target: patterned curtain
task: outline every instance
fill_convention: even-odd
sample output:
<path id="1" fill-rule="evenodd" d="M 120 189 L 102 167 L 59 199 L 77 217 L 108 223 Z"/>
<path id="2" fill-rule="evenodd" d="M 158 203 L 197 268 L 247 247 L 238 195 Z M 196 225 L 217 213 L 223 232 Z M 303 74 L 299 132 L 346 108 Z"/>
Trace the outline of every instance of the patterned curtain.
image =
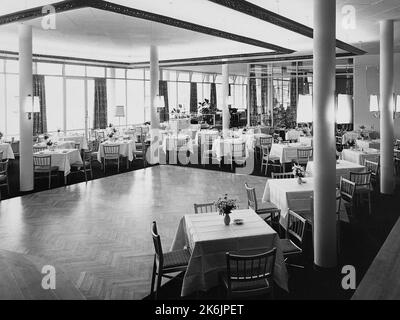
<path id="1" fill-rule="evenodd" d="M 160 80 L 159 83 L 159 96 L 164 96 L 165 106 L 164 110 L 160 113 L 160 121 L 162 122 L 169 121 L 169 109 L 168 90 L 168 82 L 163 80 Z"/>
<path id="2" fill-rule="evenodd" d="M 261 88 L 261 96 L 262 112 L 263 114 L 267 114 L 268 106 L 268 82 L 267 75 L 266 73 L 262 73 Z"/>
<path id="3" fill-rule="evenodd" d="M 250 105 L 250 119 L 252 119 L 252 116 L 256 116 L 257 114 L 257 96 L 256 85 L 255 72 L 253 71 L 251 71 L 249 76 L 250 76 L 249 81 L 249 85 Z M 252 68 L 251 68 L 251 69 L 255 70 Z"/>
<path id="4" fill-rule="evenodd" d="M 94 116 L 93 129 L 105 129 L 107 126 L 107 88 L 106 79 L 102 78 L 95 78 L 95 85 L 94 108 Z"/>
<path id="5" fill-rule="evenodd" d="M 217 97 L 216 88 L 216 84 L 213 82 L 210 87 L 210 109 L 212 110 L 216 110 L 217 106 Z"/>
<path id="6" fill-rule="evenodd" d="M 197 83 L 193 82 L 191 82 L 190 85 L 190 111 L 191 113 L 195 113 L 197 114 L 198 101 L 197 100 Z"/>
<path id="7" fill-rule="evenodd" d="M 47 132 L 47 123 L 46 110 L 45 87 L 45 79 L 43 75 L 33 75 L 33 96 L 38 96 L 40 105 L 40 113 L 33 113 L 33 135 L 42 134 Z"/>

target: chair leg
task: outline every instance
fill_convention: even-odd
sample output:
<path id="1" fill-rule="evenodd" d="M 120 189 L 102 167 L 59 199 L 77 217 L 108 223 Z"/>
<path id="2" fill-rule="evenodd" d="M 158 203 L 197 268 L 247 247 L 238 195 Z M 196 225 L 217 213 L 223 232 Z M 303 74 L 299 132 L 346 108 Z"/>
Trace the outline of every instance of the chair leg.
<path id="1" fill-rule="evenodd" d="M 157 285 L 155 293 L 155 300 L 159 299 L 158 298 L 158 293 L 161 286 L 162 274 L 162 270 L 158 270 L 157 281 Z"/>
<path id="2" fill-rule="evenodd" d="M 51 170 L 49 173 L 49 187 L 47 188 L 51 189 Z"/>
<path id="3" fill-rule="evenodd" d="M 154 291 L 154 287 L 156 274 L 156 267 L 157 269 L 156 261 L 156 257 L 154 257 L 154 259 L 152 275 L 151 285 L 150 296 L 152 296 Z"/>
<path id="4" fill-rule="evenodd" d="M 103 169 L 105 175 L 106 172 L 106 160 L 104 157 L 103 164 Z"/>
<path id="5" fill-rule="evenodd" d="M 372 214 L 371 205 L 371 194 L 369 191 L 368 196 L 368 200 L 369 212 L 370 216 Z"/>

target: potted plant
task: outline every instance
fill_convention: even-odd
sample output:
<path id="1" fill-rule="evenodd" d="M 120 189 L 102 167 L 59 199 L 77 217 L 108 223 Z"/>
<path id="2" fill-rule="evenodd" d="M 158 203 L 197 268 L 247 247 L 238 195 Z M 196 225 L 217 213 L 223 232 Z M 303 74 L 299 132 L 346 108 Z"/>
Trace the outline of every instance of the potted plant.
<path id="1" fill-rule="evenodd" d="M 297 180 L 299 184 L 302 184 L 303 182 L 302 178 L 305 176 L 305 172 L 303 167 L 297 164 L 294 164 L 293 168 L 292 166 L 292 171 L 294 176 L 297 177 Z"/>
<path id="2" fill-rule="evenodd" d="M 224 216 L 224 221 L 225 225 L 229 225 L 230 223 L 230 213 L 231 213 L 233 209 L 237 209 L 238 208 L 237 201 L 236 199 L 230 199 L 226 193 L 224 197 L 220 197 L 214 204 L 215 206 L 218 210 L 219 214 Z"/>

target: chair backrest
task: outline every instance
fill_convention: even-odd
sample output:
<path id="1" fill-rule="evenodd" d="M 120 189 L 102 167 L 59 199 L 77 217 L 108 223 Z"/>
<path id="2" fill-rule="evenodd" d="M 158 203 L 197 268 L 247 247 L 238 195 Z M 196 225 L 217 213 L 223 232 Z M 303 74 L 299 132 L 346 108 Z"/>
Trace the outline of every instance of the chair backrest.
<path id="1" fill-rule="evenodd" d="M 255 255 L 239 255 L 231 254 L 228 252 L 226 253 L 228 286 L 231 290 L 231 282 L 249 282 L 267 278 L 272 279 L 273 277 L 275 264 L 276 254 L 277 249 L 274 247 L 273 249 L 267 252 Z M 251 290 L 246 290 L 246 292 L 251 291 Z"/>
<path id="2" fill-rule="evenodd" d="M 339 189 L 341 198 L 347 201 L 352 201 L 352 200 L 354 196 L 356 186 L 355 182 L 349 180 L 342 177 L 340 179 L 340 185 Z"/>
<path id="3" fill-rule="evenodd" d="M 40 156 L 34 155 L 33 158 L 33 163 L 34 167 L 49 168 L 51 167 L 51 157 L 50 155 L 44 156 Z"/>
<path id="4" fill-rule="evenodd" d="M 271 137 L 260 137 L 259 140 L 259 145 L 262 147 L 266 146 L 267 148 L 268 146 L 268 150 L 270 150 L 272 145 L 273 139 L 272 135 Z"/>
<path id="5" fill-rule="evenodd" d="M 252 210 L 256 211 L 258 210 L 258 206 L 257 201 L 255 189 L 254 187 L 249 187 L 247 183 L 245 183 L 245 187 L 247 194 L 248 203 L 248 207 L 254 209 Z"/>
<path id="6" fill-rule="evenodd" d="M 119 155 L 120 145 L 103 145 L 104 155 L 106 157 L 119 157 Z"/>
<path id="7" fill-rule="evenodd" d="M 297 160 L 310 160 L 311 157 L 312 159 L 313 149 L 312 147 L 308 148 L 298 148 L 297 151 Z"/>
<path id="8" fill-rule="evenodd" d="M 371 172 L 369 171 L 367 172 L 350 172 L 350 181 L 355 182 L 356 186 L 357 187 L 370 186 L 371 180 Z"/>
<path id="9" fill-rule="evenodd" d="M 298 214 L 291 210 L 289 210 L 287 223 L 286 234 L 287 238 L 293 237 L 301 243 L 303 242 L 304 234 L 306 223 L 306 219 L 305 219 Z M 310 201 L 309 198 L 308 201 Z"/>
<path id="10" fill-rule="evenodd" d="M 151 230 L 155 253 L 158 259 L 161 266 L 162 266 L 163 260 L 163 253 L 160 236 L 158 233 L 156 221 L 153 221 L 152 224 Z"/>
<path id="11" fill-rule="evenodd" d="M 206 203 L 202 204 L 194 204 L 194 210 L 195 214 L 202 213 L 215 212 L 216 210 L 214 203 Z"/>
<path id="12" fill-rule="evenodd" d="M 368 171 L 370 171 L 373 176 L 377 176 L 378 175 L 379 167 L 379 163 L 368 160 L 365 160 L 365 163 L 364 163 L 367 170 Z"/>
<path id="13" fill-rule="evenodd" d="M 242 143 L 232 143 L 232 157 L 246 157 L 246 143 L 244 142 Z"/>
<path id="14" fill-rule="evenodd" d="M 48 148 L 44 146 L 33 146 L 33 153 L 34 153 L 46 150 Z"/>
<path id="15" fill-rule="evenodd" d="M 19 154 L 20 152 L 20 141 L 13 141 L 15 142 L 11 142 L 11 147 L 14 154 Z"/>
<path id="16" fill-rule="evenodd" d="M 74 145 L 74 149 L 76 149 L 80 150 L 81 149 L 80 144 L 81 143 L 75 143 Z"/>
<path id="17" fill-rule="evenodd" d="M 8 159 L 4 161 L 0 161 L 0 175 L 6 175 L 7 177 L 8 173 Z"/>
<path id="18" fill-rule="evenodd" d="M 89 142 L 89 146 L 88 146 L 90 151 L 93 152 L 98 152 L 100 143 L 99 142 L 98 140 L 94 140 Z"/>
<path id="19" fill-rule="evenodd" d="M 3 157 L 3 151 L 0 151 L 0 161 L 2 161 Z"/>
<path id="20" fill-rule="evenodd" d="M 105 132 L 103 131 L 95 131 L 95 134 L 96 140 L 103 139 L 105 138 Z"/>
<path id="21" fill-rule="evenodd" d="M 272 179 L 288 179 L 295 178 L 294 174 L 292 173 L 276 173 L 272 172 Z"/>
<path id="22" fill-rule="evenodd" d="M 91 151 L 89 150 L 83 150 L 82 152 L 82 156 L 81 154 L 84 163 L 83 163 L 85 167 L 85 162 L 90 162 L 91 160 Z"/>

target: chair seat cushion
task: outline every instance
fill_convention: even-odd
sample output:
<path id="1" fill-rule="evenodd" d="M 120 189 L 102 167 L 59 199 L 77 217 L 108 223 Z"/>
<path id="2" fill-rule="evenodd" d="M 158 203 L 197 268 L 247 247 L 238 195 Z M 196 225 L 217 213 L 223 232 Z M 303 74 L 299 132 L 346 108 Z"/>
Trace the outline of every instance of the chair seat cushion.
<path id="1" fill-rule="evenodd" d="M 257 213 L 260 214 L 265 213 L 269 213 L 279 211 L 279 209 L 273 203 L 269 202 L 258 202 L 257 205 Z"/>
<path id="2" fill-rule="evenodd" d="M 52 171 L 58 171 L 58 167 L 54 166 L 50 167 L 52 168 L 44 167 L 35 167 L 34 172 L 39 173 L 49 172 L 49 168 Z"/>
<path id="3" fill-rule="evenodd" d="M 280 245 L 283 255 L 295 254 L 296 253 L 301 253 L 302 251 L 298 246 L 289 239 L 280 239 Z"/>
<path id="4" fill-rule="evenodd" d="M 83 167 L 83 163 L 79 162 L 75 162 L 77 163 L 73 163 L 72 162 L 71 167 L 76 168 L 78 168 Z M 89 161 L 85 161 L 84 163 L 86 167 L 90 166 L 90 162 Z"/>
<path id="5" fill-rule="evenodd" d="M 163 254 L 164 260 L 164 268 L 171 268 L 183 266 L 187 265 L 189 261 L 190 257 L 190 252 L 186 249 L 182 250 L 178 250 L 169 252 Z"/>
<path id="6" fill-rule="evenodd" d="M 278 161 L 281 159 L 277 156 L 273 156 L 269 155 L 271 156 L 265 156 L 264 155 L 263 160 L 273 161 L 272 162 Z"/>
<path id="7" fill-rule="evenodd" d="M 231 280 L 231 290 L 234 291 L 245 291 L 252 290 L 269 289 L 270 287 L 270 283 L 267 278 L 262 278 L 264 279 L 250 280 L 245 280 L 241 281 Z M 226 274 L 225 273 L 221 275 L 222 282 L 223 282 L 226 288 L 228 288 L 228 279 Z"/>

